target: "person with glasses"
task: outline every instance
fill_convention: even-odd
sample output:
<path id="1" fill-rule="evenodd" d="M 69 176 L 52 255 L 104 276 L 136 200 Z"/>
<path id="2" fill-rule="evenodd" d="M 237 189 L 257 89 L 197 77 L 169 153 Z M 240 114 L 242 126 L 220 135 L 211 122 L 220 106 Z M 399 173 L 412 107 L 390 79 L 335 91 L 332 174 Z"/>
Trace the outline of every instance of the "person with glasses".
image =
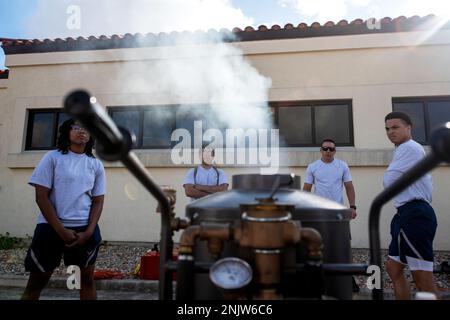
<path id="1" fill-rule="evenodd" d="M 348 165 L 343 161 L 335 158 L 336 150 L 336 144 L 334 140 L 330 139 L 324 139 L 321 144 L 321 158 L 312 163 L 307 167 L 303 189 L 304 191 L 311 192 L 313 184 L 314 186 L 314 193 L 325 198 L 344 204 L 343 193 L 343 185 L 345 188 L 350 208 L 352 212 L 352 219 L 355 219 L 357 215 L 355 201 L 355 191 Z M 354 277 L 352 277 L 353 292 L 359 292 L 359 287 Z"/>
<path id="2" fill-rule="evenodd" d="M 97 224 L 101 215 L 104 201 L 105 189 L 105 173 L 103 165 L 92 153 L 94 141 L 86 129 L 73 119 L 68 119 L 60 126 L 57 144 L 57 149 L 46 153 L 33 172 L 28 183 L 35 188 L 36 202 L 40 210 L 32 241 L 25 259 L 25 269 L 31 274 L 21 299 L 32 300 L 39 299 L 41 292 L 48 282 L 55 268 L 59 266 L 63 255 L 66 266 L 74 265 L 79 267 L 79 281 L 76 287 L 80 289 L 80 299 L 96 299 L 96 293 L 94 281 L 94 266 L 102 239 L 99 228 Z"/>
<path id="3" fill-rule="evenodd" d="M 394 198 L 394 206 L 398 212 L 392 218 L 390 229 L 392 238 L 389 248 L 386 265 L 387 271 L 394 285 L 394 291 L 396 299 L 410 299 L 410 286 L 404 275 L 404 268 L 408 266 L 418 291 L 432 292 L 439 298 L 439 293 L 433 278 L 433 242 L 437 227 L 436 215 L 431 205 L 432 199 L 432 178 L 430 174 L 426 174 L 419 179 Z M 385 116 L 385 128 L 388 139 L 395 145 L 394 156 L 384 175 L 383 184 L 385 188 L 391 185 L 408 170 L 425 157 L 425 151 L 422 145 L 413 140 L 411 132 L 413 124 L 409 116 L 402 112 L 391 112 Z"/>
<path id="4" fill-rule="evenodd" d="M 314 184 L 314 193 L 318 195 L 340 203 L 344 205 L 343 192 L 343 185 L 345 188 L 349 204 L 352 211 L 352 219 L 355 219 L 357 215 L 355 201 L 355 191 L 349 169 L 348 165 L 343 161 L 335 158 L 336 150 L 335 142 L 331 139 L 324 139 L 321 144 L 321 159 L 318 160 L 312 163 L 307 167 L 303 189 L 305 191 L 311 192 L 313 186 Z"/>

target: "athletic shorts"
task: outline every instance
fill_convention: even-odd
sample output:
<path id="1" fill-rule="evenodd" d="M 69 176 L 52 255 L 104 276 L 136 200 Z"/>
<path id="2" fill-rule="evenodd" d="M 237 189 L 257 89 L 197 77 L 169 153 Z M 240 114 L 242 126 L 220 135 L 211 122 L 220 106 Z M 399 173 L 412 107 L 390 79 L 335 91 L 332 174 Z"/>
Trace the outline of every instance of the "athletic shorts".
<path id="1" fill-rule="evenodd" d="M 64 256 L 64 262 L 66 266 L 73 265 L 78 265 L 81 269 L 95 264 L 100 245 L 102 240 L 99 227 L 97 225 L 92 235 L 84 245 L 67 248 L 64 242 L 50 224 L 42 223 L 36 226 L 31 244 L 25 259 L 25 270 L 29 272 L 51 272 L 60 265 L 61 259 Z M 81 227 L 65 227 L 78 232 L 82 232 L 86 230 L 87 226 Z"/>
<path id="2" fill-rule="evenodd" d="M 437 222 L 434 210 L 427 202 L 420 200 L 415 200 L 405 204 L 398 208 L 398 212 L 393 218 L 391 222 L 391 233 L 392 239 L 389 248 L 389 257 L 398 262 L 409 266 L 410 270 L 416 270 L 433 271 L 433 249 L 432 245 L 437 227 Z"/>

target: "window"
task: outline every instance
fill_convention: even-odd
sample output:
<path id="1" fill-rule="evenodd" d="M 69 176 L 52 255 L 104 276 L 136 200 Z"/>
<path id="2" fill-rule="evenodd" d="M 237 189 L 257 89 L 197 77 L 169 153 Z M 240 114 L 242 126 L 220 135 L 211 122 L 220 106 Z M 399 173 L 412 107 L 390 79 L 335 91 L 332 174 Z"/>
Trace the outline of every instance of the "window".
<path id="1" fill-rule="evenodd" d="M 56 146 L 57 134 L 59 126 L 70 117 L 59 109 L 54 109 L 36 110 L 34 109 L 29 111 L 25 150 L 47 150 L 54 149 Z"/>
<path id="2" fill-rule="evenodd" d="M 319 146 L 322 140 L 326 138 L 331 138 L 340 146 L 353 146 L 353 133 L 351 101 L 347 100 L 341 101 L 324 101 L 308 102 L 300 101 L 278 102 L 270 103 L 274 109 L 276 122 L 280 135 L 280 146 L 294 147 Z"/>
<path id="3" fill-rule="evenodd" d="M 319 101 L 309 102 L 299 101 L 270 103 L 270 110 L 275 120 L 275 126 L 279 128 L 280 138 L 280 146 L 295 147 L 318 146 L 324 138 L 331 138 L 340 146 L 353 146 L 353 138 L 351 100 Z M 215 128 L 223 131 L 228 128 L 209 108 L 209 106 L 203 104 L 195 105 L 186 105 L 109 107 L 108 112 L 115 123 L 129 130 L 136 138 L 133 148 L 142 149 L 168 149 L 179 143 L 179 141 L 171 141 L 171 136 L 175 129 L 186 129 L 191 135 L 191 145 L 194 145 L 194 121 L 201 121 L 201 135 L 210 128 Z M 69 117 L 60 109 L 29 110 L 26 145 L 26 150 L 46 150 L 55 148 L 58 129 L 59 125 Z M 439 103 L 431 104 L 431 108 L 439 110 L 443 109 Z M 436 113 L 436 117 L 429 121 L 437 122 L 442 113 Z M 249 145 L 251 137 L 245 137 L 245 145 Z"/>
<path id="4" fill-rule="evenodd" d="M 412 134 L 413 138 L 418 142 L 425 145 L 429 144 L 432 132 L 435 127 L 444 123 L 450 120 L 450 97 L 415 97 L 411 98 L 393 98 L 393 111 L 401 111 L 406 113 L 410 116 L 413 123 Z"/>
<path id="5" fill-rule="evenodd" d="M 110 115 L 116 124 L 125 128 L 135 136 L 136 140 L 133 146 L 135 148 L 169 148 L 172 146 L 171 137 L 172 132 L 175 128 L 175 110 L 173 106 L 153 106 L 151 107 L 137 106 L 131 107 L 113 107 L 109 108 Z"/>
<path id="6" fill-rule="evenodd" d="M 171 136 L 174 130 L 179 129 L 185 129 L 191 134 L 191 144 L 193 147 L 194 141 L 194 121 L 201 121 L 202 135 L 208 128 L 216 128 L 220 130 L 224 130 L 224 125 L 220 122 L 210 110 L 208 106 L 203 104 L 197 105 L 190 105 L 145 106 L 121 107 L 110 107 L 109 112 L 112 118 L 117 125 L 124 127 L 134 134 L 136 138 L 134 148 L 144 148 L 148 149 L 157 148 L 161 149 L 170 148 L 179 142 L 177 141 L 171 141 Z"/>

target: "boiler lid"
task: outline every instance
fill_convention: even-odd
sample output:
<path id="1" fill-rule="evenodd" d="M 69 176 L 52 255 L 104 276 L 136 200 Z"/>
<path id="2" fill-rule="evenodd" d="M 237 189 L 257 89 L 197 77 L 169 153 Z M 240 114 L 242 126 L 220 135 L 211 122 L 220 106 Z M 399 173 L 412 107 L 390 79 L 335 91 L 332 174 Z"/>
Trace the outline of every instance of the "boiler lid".
<path id="1" fill-rule="evenodd" d="M 194 215 L 201 220 L 226 220 L 239 219 L 241 213 L 240 208 L 240 204 L 256 204 L 258 198 L 265 198 L 270 195 L 270 191 L 266 189 L 254 189 L 250 190 L 242 189 L 233 189 L 228 191 L 213 194 L 199 199 L 192 202 L 186 206 L 186 216 L 192 219 Z M 276 203 L 291 204 L 295 206 L 295 210 L 293 214 L 294 219 L 315 221 L 322 221 L 351 220 L 351 210 L 343 205 L 338 203 L 307 192 L 291 189 L 283 189 L 278 190 L 275 195 Z"/>

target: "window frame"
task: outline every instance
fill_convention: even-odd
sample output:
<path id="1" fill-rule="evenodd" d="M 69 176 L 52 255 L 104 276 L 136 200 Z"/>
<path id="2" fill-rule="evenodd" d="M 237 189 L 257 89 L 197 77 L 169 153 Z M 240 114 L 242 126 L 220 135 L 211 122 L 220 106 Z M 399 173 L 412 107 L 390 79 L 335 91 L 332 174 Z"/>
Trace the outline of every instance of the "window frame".
<path id="1" fill-rule="evenodd" d="M 36 108 L 31 109 L 27 109 L 27 123 L 26 128 L 25 147 L 25 151 L 48 150 L 52 150 L 56 149 L 57 135 L 59 115 L 61 113 L 67 113 L 61 108 Z M 38 113 L 42 113 L 53 114 L 52 125 L 52 147 L 39 147 L 39 148 L 31 146 L 33 134 L 34 116 Z"/>
<path id="2" fill-rule="evenodd" d="M 108 106 L 106 107 L 108 115 L 113 119 L 113 112 L 130 111 L 139 111 L 139 133 L 136 137 L 137 141 L 137 145 L 132 147 L 133 149 L 142 150 L 159 150 L 157 149 L 164 150 L 171 149 L 175 142 L 171 141 L 169 146 L 155 146 L 143 145 L 143 139 L 144 117 L 144 112 L 156 108 L 160 109 L 165 108 L 174 108 L 174 116 L 172 124 L 172 129 L 175 130 L 176 128 L 176 112 L 179 108 L 179 104 L 166 104 L 164 105 L 147 105 L 113 106 Z"/>
<path id="3" fill-rule="evenodd" d="M 422 103 L 422 109 L 424 116 L 425 139 L 426 141 L 421 145 L 429 146 L 430 144 L 431 133 L 429 112 L 428 103 L 433 102 L 437 102 L 448 101 L 450 104 L 450 95 L 440 95 L 438 96 L 423 96 L 401 97 L 392 97 L 391 102 L 392 111 L 397 111 L 393 109 L 395 103 Z"/>
<path id="4" fill-rule="evenodd" d="M 353 110 L 352 99 L 328 99 L 324 100 L 303 100 L 281 101 L 269 101 L 269 107 L 273 109 L 274 120 L 276 128 L 280 129 L 279 126 L 279 107 L 311 107 L 311 117 L 312 143 L 308 144 L 292 144 L 281 146 L 280 147 L 292 148 L 295 147 L 319 147 L 321 142 L 315 143 L 313 142 L 316 141 L 316 134 L 315 117 L 316 107 L 324 106 L 337 105 L 346 105 L 348 109 L 349 133 L 349 143 L 336 143 L 336 146 L 347 146 L 354 147 L 354 135 L 353 114 Z"/>

